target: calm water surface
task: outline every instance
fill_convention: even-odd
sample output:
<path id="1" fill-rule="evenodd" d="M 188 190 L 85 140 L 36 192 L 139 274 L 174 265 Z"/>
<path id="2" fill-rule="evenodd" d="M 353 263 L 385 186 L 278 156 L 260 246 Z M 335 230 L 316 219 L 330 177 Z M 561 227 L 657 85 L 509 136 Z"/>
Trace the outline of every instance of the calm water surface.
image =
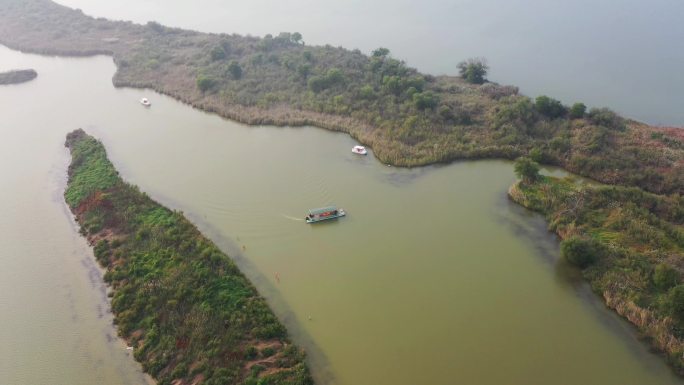
<path id="1" fill-rule="evenodd" d="M 307 43 L 339 45 L 368 52 L 380 46 L 389 47 L 395 56 L 424 71 L 435 74 L 456 74 L 456 63 L 469 57 L 485 56 L 491 65 L 490 78 L 497 82 L 518 85 L 524 93 L 534 97 L 544 93 L 570 103 L 581 101 L 591 106 L 608 106 L 627 116 L 655 124 L 684 126 L 684 44 L 684 3 L 680 0 L 431 0 L 427 1 L 395 0 L 364 1 L 360 0 L 253 0 L 249 1 L 211 0 L 56 0 L 62 4 L 80 8 L 93 15 L 144 22 L 154 20 L 170 25 L 205 31 L 258 35 L 276 34 L 282 31 L 300 31 Z"/>
<path id="2" fill-rule="evenodd" d="M 637 340 L 631 327 L 603 307 L 572 270 L 557 260 L 558 244 L 545 230 L 544 220 L 508 202 L 505 191 L 514 178 L 510 163 L 498 161 L 472 162 L 410 170 L 383 166 L 371 155 L 361 158 L 349 152 L 354 143 L 347 135 L 311 128 L 247 127 L 195 110 L 168 98 L 141 90 L 113 89 L 110 80 L 115 68 L 110 58 L 68 59 L 25 55 L 0 47 L 0 68 L 33 67 L 40 73 L 36 80 L 22 85 L 0 88 L 1 135 L 0 252 L 0 384 L 136 384 L 144 382 L 137 365 L 114 335 L 100 278 L 86 244 L 77 233 L 61 199 L 68 156 L 62 145 L 66 133 L 80 126 L 102 139 L 123 176 L 164 204 L 184 211 L 200 228 L 233 256 L 291 330 L 294 340 L 307 349 L 314 374 L 320 384 L 351 385 L 478 384 L 598 384 L 607 385 L 682 384 L 662 361 Z M 349 211 L 347 218 L 310 227 L 302 221 L 306 209 L 335 202 Z M 145 109 L 137 101 L 147 95 L 153 108 Z"/>
<path id="3" fill-rule="evenodd" d="M 99 93 L 112 93 L 112 87 L 107 81 L 110 61 L 102 58 L 82 60 L 59 60 L 18 54 L 0 46 L 0 72 L 12 68 L 35 68 L 39 73 L 39 79 L 20 85 L 0 87 L 0 317 L 0 385 L 71 384 L 144 384 L 145 379 L 122 342 L 117 340 L 101 275 L 85 240 L 79 235 L 63 201 L 63 193 L 69 156 L 63 145 L 66 132 L 97 115 L 108 114 L 106 106 L 88 113 L 88 98 Z"/>

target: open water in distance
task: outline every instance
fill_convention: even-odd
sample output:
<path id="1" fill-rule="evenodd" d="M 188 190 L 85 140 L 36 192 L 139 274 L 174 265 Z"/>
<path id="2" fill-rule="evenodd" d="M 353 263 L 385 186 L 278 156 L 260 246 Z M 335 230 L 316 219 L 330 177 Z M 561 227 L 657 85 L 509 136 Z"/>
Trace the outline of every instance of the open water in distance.
<path id="1" fill-rule="evenodd" d="M 262 36 L 269 33 L 275 35 L 282 31 L 301 32 L 308 44 L 327 44 L 360 49 L 367 53 L 380 46 L 389 48 L 394 56 L 423 71 L 434 74 L 457 74 L 456 63 L 473 56 L 487 57 L 491 66 L 490 79 L 499 83 L 518 85 L 522 92 L 533 97 L 543 94 L 559 99 L 568 104 L 580 101 L 592 107 L 609 107 L 629 117 L 657 125 L 684 126 L 684 21 L 684 3 L 680 0 L 432 0 L 424 1 L 402 0 L 287 0 L 253 0 L 249 1 L 223 0 L 56 0 L 61 4 L 83 9 L 87 14 L 144 23 L 153 19 L 167 25 L 217 33 L 235 33 Z"/>

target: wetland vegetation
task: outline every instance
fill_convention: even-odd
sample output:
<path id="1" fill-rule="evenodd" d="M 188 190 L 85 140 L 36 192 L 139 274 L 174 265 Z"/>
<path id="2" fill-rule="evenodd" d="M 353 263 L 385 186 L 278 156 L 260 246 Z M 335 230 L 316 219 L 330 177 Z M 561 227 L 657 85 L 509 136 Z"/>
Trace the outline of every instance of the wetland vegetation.
<path id="1" fill-rule="evenodd" d="M 682 281 L 684 162 L 684 134 L 681 129 L 654 127 L 621 117 L 607 108 L 588 108 L 580 102 L 567 106 L 546 95 L 533 99 L 518 93 L 517 87 L 500 85 L 486 79 L 486 63 L 467 59 L 458 68 L 462 77 L 436 76 L 419 73 L 381 47 L 369 54 L 333 46 L 307 46 L 298 32 L 261 37 L 202 33 L 167 27 L 153 21 L 145 25 L 94 18 L 46 0 L 5 0 L 0 3 L 0 43 L 25 52 L 62 55 L 111 55 L 117 65 L 114 85 L 154 89 L 209 112 L 250 124 L 309 125 L 346 132 L 371 147 L 382 162 L 402 166 L 415 166 L 461 159 L 530 157 L 519 166 L 523 180 L 508 191 L 515 201 L 547 216 L 551 229 L 562 237 L 562 255 L 581 270 L 607 305 L 636 325 L 679 371 L 683 368 L 684 287 Z M 112 306 L 120 332 L 136 349 L 136 358 L 162 383 L 174 381 L 237 382 L 307 383 L 311 381 L 299 350 L 288 343 L 284 328 L 226 255 L 202 236 L 181 214 L 164 209 L 135 188 L 123 182 L 106 158 L 102 144 L 78 131 L 67 142 L 74 155 L 66 197 L 107 272 L 105 277 L 113 289 Z M 537 175 L 534 162 L 555 165 L 613 186 L 588 186 Z"/>
<path id="2" fill-rule="evenodd" d="M 119 334 L 133 347 L 135 359 L 142 363 L 143 369 L 162 384 L 235 384 L 306 385 L 312 382 L 302 351 L 290 342 L 285 329 L 253 286 L 238 269 L 230 258 L 205 237 L 179 212 L 172 211 L 158 204 L 137 188 L 123 181 L 108 159 L 103 144 L 79 129 L 69 134 L 66 143 L 72 155 L 65 198 L 80 225 L 81 232 L 94 247 L 95 257 L 106 271 L 104 278 L 111 288 L 112 309 Z"/>
<path id="3" fill-rule="evenodd" d="M 516 170 L 522 180 L 511 187 L 509 194 L 513 200 L 528 208 L 543 214 L 549 222 L 549 228 L 561 237 L 561 255 L 570 263 L 581 269 L 596 293 L 604 298 L 606 304 L 634 324 L 653 347 L 666 354 L 668 360 L 681 374 L 684 370 L 684 290 L 682 253 L 684 249 L 684 200 L 680 195 L 665 196 L 649 193 L 634 187 L 610 186 L 598 186 L 579 184 L 571 178 L 562 179 L 538 175 L 533 160 L 522 158 L 516 162 Z"/>
<path id="4" fill-rule="evenodd" d="M 111 55 L 117 64 L 114 85 L 150 88 L 211 112 L 249 124 L 310 125 L 347 132 L 374 150 L 374 154 L 383 162 L 403 166 L 415 166 L 458 159 L 491 158 L 513 159 L 525 154 L 542 163 L 561 166 L 569 171 L 607 183 L 639 187 L 654 193 L 684 193 L 684 135 L 681 130 L 653 127 L 621 117 L 606 108 L 586 109 L 580 102 L 568 108 L 549 96 L 534 99 L 518 94 L 518 87 L 501 85 L 485 80 L 487 66 L 476 60 L 465 61 L 460 67 L 461 77 L 424 75 L 392 56 L 386 48 L 380 48 L 367 55 L 359 51 L 329 46 L 306 46 L 300 33 L 282 33 L 264 38 L 224 34 L 209 34 L 167 27 L 155 22 L 142 25 L 90 17 L 47 0 L 5 0 L 0 5 L 0 43 L 27 52 L 64 55 Z"/>

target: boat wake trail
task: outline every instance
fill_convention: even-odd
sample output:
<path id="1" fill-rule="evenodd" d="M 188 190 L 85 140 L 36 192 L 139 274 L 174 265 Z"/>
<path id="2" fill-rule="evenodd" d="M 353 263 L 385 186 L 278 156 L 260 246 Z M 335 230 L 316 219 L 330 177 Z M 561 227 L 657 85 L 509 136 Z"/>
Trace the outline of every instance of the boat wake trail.
<path id="1" fill-rule="evenodd" d="M 304 219 L 302 218 L 298 218 L 290 216 L 285 214 L 281 214 L 284 218 L 289 219 L 295 221 L 304 221 Z"/>

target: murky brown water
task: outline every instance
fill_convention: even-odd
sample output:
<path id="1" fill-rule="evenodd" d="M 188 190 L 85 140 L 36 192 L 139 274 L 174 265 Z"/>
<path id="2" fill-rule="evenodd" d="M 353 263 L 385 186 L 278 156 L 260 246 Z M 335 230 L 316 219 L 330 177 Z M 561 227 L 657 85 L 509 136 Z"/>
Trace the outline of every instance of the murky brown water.
<path id="1" fill-rule="evenodd" d="M 372 156 L 358 157 L 349 152 L 355 142 L 345 135 L 312 128 L 246 127 L 190 108 L 171 99 L 142 90 L 114 89 L 110 81 L 114 68 L 110 58 L 68 59 L 23 55 L 0 47 L 0 64 L 3 68 L 34 67 L 40 76 L 28 84 L 0 88 L 1 141 L 0 250 L 0 384 L 133 384 L 143 382 L 139 369 L 120 342 L 114 340 L 102 285 L 87 245 L 76 232 L 60 196 L 69 157 L 62 144 L 66 133 L 79 126 L 101 138 L 123 176 L 164 204 L 183 211 L 224 248 L 236 255 L 239 263 L 291 330 L 295 340 L 309 351 L 313 371 L 319 382 L 343 385 L 488 384 L 599 384 L 606 385 L 681 384 L 662 361 L 637 340 L 630 326 L 605 309 L 572 270 L 557 260 L 558 244 L 544 229 L 544 221 L 507 201 L 506 189 L 513 180 L 512 165 L 499 161 L 468 162 L 410 170 L 380 165 Z M 348 210 L 349 216 L 331 223 L 309 226 L 302 219 L 307 209 L 334 202 Z M 147 95 L 154 105 L 146 110 L 137 101 Z"/>

